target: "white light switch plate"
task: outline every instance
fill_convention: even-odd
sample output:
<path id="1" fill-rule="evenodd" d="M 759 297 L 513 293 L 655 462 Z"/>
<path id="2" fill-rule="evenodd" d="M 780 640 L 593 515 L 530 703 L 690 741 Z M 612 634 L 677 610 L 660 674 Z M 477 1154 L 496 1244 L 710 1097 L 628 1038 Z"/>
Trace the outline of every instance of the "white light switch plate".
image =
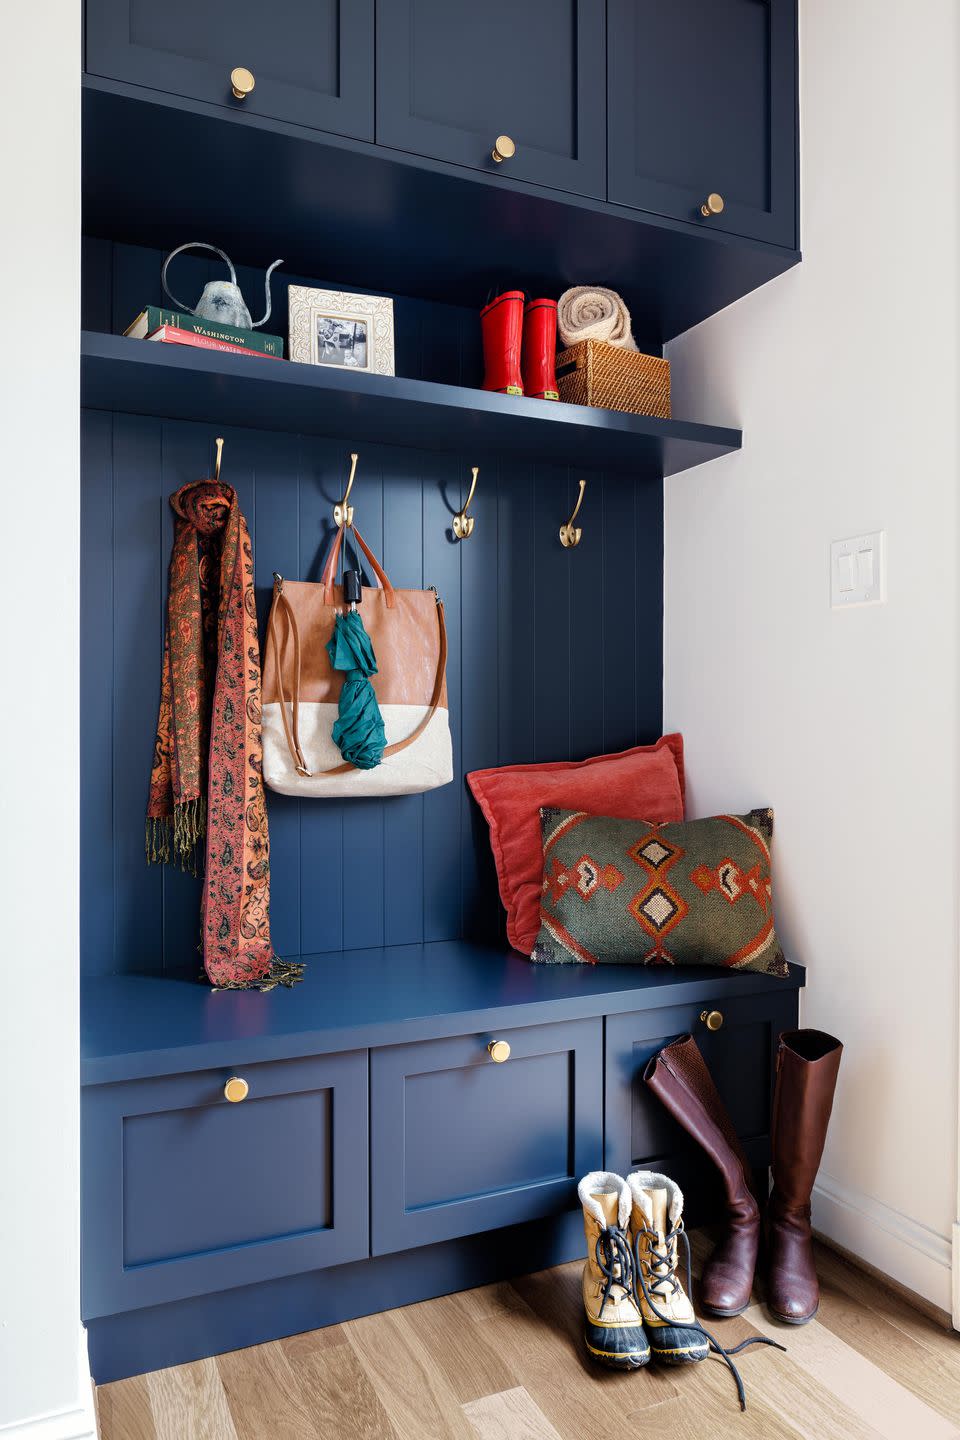
<path id="1" fill-rule="evenodd" d="M 883 603 L 885 599 L 885 532 L 878 531 L 831 542 L 831 608 L 844 608 Z"/>

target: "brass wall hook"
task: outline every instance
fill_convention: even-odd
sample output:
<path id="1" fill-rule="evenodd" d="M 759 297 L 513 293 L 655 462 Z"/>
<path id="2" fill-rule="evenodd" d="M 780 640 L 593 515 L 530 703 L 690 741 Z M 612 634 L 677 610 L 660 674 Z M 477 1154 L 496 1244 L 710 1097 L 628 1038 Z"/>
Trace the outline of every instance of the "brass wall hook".
<path id="1" fill-rule="evenodd" d="M 351 527 L 353 523 L 354 509 L 348 502 L 354 482 L 358 458 L 358 454 L 354 452 L 350 455 L 351 467 L 347 487 L 341 500 L 334 506 L 333 513 L 335 524 L 339 527 Z"/>
<path id="2" fill-rule="evenodd" d="M 580 510 L 583 501 L 586 485 L 586 480 L 581 478 L 579 484 L 580 488 L 577 502 L 568 522 L 560 527 L 559 536 L 562 545 L 566 548 L 576 547 L 580 542 L 582 535 L 582 529 L 573 525 Z"/>
<path id="3" fill-rule="evenodd" d="M 475 517 L 469 516 L 467 512 L 472 501 L 476 490 L 479 467 L 473 466 L 472 471 L 472 480 L 468 496 L 461 511 L 456 514 L 453 519 L 453 531 L 457 540 L 464 540 L 472 535 L 475 523 Z"/>
<path id="4" fill-rule="evenodd" d="M 219 482 L 220 478 L 222 454 L 224 443 L 224 437 L 217 437 L 215 441 L 216 449 L 216 456 L 214 474 L 214 481 Z"/>

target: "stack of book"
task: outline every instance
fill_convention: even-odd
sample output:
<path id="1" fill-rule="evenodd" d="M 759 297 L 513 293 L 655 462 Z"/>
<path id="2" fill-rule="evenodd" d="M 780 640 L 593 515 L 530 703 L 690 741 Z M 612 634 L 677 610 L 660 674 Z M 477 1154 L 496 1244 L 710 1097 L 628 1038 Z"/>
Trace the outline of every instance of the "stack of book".
<path id="1" fill-rule="evenodd" d="M 142 311 L 124 333 L 128 337 L 262 357 L 283 359 L 283 343 L 280 337 L 202 319 L 189 314 L 151 306 Z"/>

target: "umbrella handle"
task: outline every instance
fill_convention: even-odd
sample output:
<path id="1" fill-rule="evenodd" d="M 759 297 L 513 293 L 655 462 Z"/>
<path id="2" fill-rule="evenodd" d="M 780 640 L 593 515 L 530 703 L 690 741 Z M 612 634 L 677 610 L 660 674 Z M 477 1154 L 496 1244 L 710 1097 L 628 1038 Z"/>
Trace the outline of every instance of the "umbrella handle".
<path id="1" fill-rule="evenodd" d="M 323 599 L 326 604 L 333 604 L 333 587 L 340 550 L 343 543 L 344 527 L 339 527 L 319 581 L 323 589 Z M 384 593 L 385 602 L 388 608 L 394 608 L 394 589 L 375 556 L 366 543 L 357 528 L 353 525 L 352 532 L 354 539 L 369 563 L 372 572 L 378 581 Z"/>

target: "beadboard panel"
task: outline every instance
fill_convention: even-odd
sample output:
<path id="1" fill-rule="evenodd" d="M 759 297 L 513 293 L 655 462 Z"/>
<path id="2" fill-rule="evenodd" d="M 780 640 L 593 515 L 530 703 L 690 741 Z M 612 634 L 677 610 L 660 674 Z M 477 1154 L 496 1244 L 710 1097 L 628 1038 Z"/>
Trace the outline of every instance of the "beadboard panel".
<path id="1" fill-rule="evenodd" d="M 445 603 L 449 640 L 448 685 L 455 771 L 453 784 L 421 796 L 346 801 L 299 800 L 267 792 L 272 849 L 272 924 L 277 952 L 287 956 L 448 939 L 498 939 L 502 921 L 486 827 L 462 779 L 469 769 L 504 763 L 575 758 L 654 739 L 660 732 L 662 661 L 662 484 L 588 471 L 581 545 L 566 552 L 557 533 L 573 506 L 581 471 L 512 460 L 509 455 L 445 454 L 365 443 L 362 433 L 355 440 L 360 459 L 354 495 L 357 523 L 396 587 L 436 585 Z M 83 718 L 82 723 L 82 954 L 85 974 L 182 970 L 197 962 L 199 881 L 176 870 L 144 864 L 144 815 L 158 703 L 167 571 L 174 528 L 168 498 L 181 484 L 210 472 L 215 434 L 225 434 L 223 476 L 236 488 L 252 534 L 262 637 L 275 569 L 291 579 L 316 580 L 333 533 L 332 506 L 342 492 L 349 463 L 344 442 L 208 424 L 88 411 L 83 414 L 82 607 Z M 155 296 L 147 281 L 159 271 L 156 253 L 94 243 L 86 246 L 87 321 L 117 330 Z M 464 312 L 405 300 L 397 313 L 408 315 L 406 373 L 435 379 L 437 366 L 459 372 L 474 365 Z M 474 464 L 481 466 L 472 539 L 457 544 L 450 529 Z"/>

